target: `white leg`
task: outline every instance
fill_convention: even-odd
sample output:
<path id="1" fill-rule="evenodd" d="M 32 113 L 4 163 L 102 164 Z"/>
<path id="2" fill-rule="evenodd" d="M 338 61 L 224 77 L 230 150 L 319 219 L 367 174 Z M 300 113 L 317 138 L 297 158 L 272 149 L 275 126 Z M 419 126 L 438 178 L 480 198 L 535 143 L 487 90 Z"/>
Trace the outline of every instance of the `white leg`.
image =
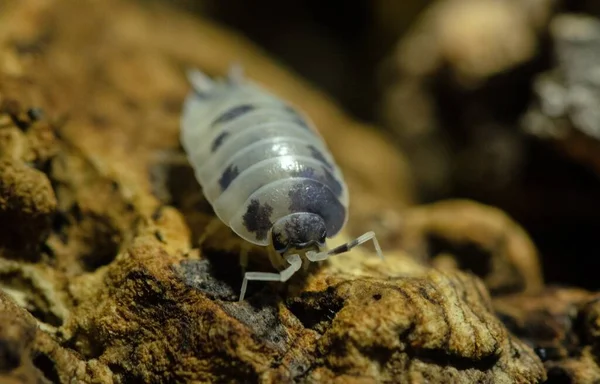
<path id="1" fill-rule="evenodd" d="M 247 287 L 247 283 L 249 280 L 270 281 L 277 281 L 284 282 L 288 280 L 294 273 L 300 269 L 302 265 L 302 261 L 299 255 L 295 254 L 286 257 L 287 262 L 290 264 L 288 267 L 279 273 L 255 272 L 246 272 L 244 278 L 242 285 L 241 290 L 239 301 L 243 301 Z"/>
<path id="2" fill-rule="evenodd" d="M 310 251 L 306 253 L 306 257 L 311 261 L 321 261 L 326 260 L 330 256 L 338 255 L 339 254 L 344 253 L 357 246 L 371 240 L 373 241 L 377 254 L 381 260 L 384 258 L 379 244 L 373 231 L 370 231 L 347 243 L 334 248 L 328 251 L 316 253 L 317 252 Z"/>
<path id="3" fill-rule="evenodd" d="M 221 221 L 218 217 L 213 217 L 203 230 L 202 234 L 198 240 L 198 246 L 201 247 L 204 242 L 205 242 L 207 238 L 213 235 L 218 231 L 220 227 L 225 225 Z"/>
<path id="4" fill-rule="evenodd" d="M 244 241 L 241 245 L 240 254 L 240 266 L 242 270 L 242 273 L 245 273 L 248 263 L 248 258 L 250 249 L 252 245 L 248 242 Z"/>
<path id="5" fill-rule="evenodd" d="M 282 257 L 283 256 L 273 249 L 273 247 L 268 247 L 268 256 L 271 263 L 274 268 L 278 270 L 285 268 L 286 264 L 286 260 Z"/>
<path id="6" fill-rule="evenodd" d="M 377 254 L 379 258 L 383 260 L 384 258 L 382 251 L 375 234 L 373 231 L 370 231 L 360 236 L 355 240 L 356 244 L 354 246 L 362 244 L 370 240 L 372 240 Z"/>
<path id="7" fill-rule="evenodd" d="M 319 253 L 312 251 L 307 251 L 306 254 L 307 259 L 312 262 L 322 261 L 328 259 L 329 255 L 327 252 L 323 252 Z"/>

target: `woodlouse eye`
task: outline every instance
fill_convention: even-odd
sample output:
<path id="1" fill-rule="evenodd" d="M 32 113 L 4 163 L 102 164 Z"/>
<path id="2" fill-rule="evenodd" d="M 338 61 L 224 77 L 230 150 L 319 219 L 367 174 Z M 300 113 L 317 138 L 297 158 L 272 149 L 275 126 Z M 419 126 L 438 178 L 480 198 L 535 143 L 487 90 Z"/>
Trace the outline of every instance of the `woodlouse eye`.
<path id="1" fill-rule="evenodd" d="M 272 233 L 272 244 L 274 249 L 279 253 L 283 253 L 287 251 L 289 247 L 289 243 L 287 242 L 282 241 L 280 234 L 279 234 L 274 231 Z"/>

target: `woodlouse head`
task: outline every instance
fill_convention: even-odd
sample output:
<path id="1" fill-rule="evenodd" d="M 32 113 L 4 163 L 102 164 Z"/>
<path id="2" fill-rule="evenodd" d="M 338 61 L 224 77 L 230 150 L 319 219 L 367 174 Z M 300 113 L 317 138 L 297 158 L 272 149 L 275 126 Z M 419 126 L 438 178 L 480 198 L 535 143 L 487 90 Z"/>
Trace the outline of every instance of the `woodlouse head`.
<path id="1" fill-rule="evenodd" d="M 290 214 L 276 221 L 273 226 L 271 232 L 272 245 L 278 253 L 283 254 L 292 249 L 303 250 L 324 247 L 327 235 L 327 231 L 325 222 L 323 218 L 317 214 L 305 212 Z"/>

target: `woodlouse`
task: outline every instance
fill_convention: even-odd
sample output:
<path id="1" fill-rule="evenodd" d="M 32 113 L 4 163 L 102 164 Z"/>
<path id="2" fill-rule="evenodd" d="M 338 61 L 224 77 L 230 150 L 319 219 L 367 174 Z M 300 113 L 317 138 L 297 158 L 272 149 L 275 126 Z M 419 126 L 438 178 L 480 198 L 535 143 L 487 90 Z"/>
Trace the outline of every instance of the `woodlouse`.
<path id="1" fill-rule="evenodd" d="M 322 139 L 309 119 L 290 105 L 243 77 L 240 66 L 234 65 L 225 79 L 212 79 L 198 70 L 189 71 L 188 76 L 193 88 L 185 100 L 181 125 L 181 142 L 205 196 L 219 218 L 242 238 L 253 244 L 272 247 L 269 252 L 273 266 L 282 270 L 278 273 L 245 272 L 239 300 L 244 298 L 248 280 L 277 281 L 285 282 L 303 266 L 303 260 L 310 262 L 326 260 L 329 256 L 339 254 L 372 239 L 380 258 L 382 254 L 374 233 L 368 232 L 350 242 L 330 250 L 326 250 L 326 239 L 335 236 L 346 225 L 349 196 L 342 174 Z M 246 259 L 242 257 L 242 265 L 245 269 Z"/>

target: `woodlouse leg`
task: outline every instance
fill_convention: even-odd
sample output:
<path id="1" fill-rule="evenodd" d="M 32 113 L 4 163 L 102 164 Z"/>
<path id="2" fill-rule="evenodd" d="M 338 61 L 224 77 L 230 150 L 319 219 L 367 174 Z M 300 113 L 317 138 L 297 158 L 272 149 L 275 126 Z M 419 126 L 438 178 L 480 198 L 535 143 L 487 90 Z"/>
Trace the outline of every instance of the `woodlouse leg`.
<path id="1" fill-rule="evenodd" d="M 326 252 L 324 252 L 319 253 L 312 251 L 308 251 L 306 254 L 307 259 L 311 261 L 312 262 L 323 261 L 327 259 L 330 255 Z"/>
<path id="2" fill-rule="evenodd" d="M 200 238 L 198 240 L 198 246 L 201 247 L 204 242 L 205 242 L 207 238 L 213 235 L 218 231 L 220 227 L 224 226 L 224 225 L 221 220 L 217 217 L 213 217 L 204 229 L 202 234 Z"/>
<path id="3" fill-rule="evenodd" d="M 268 254 L 269 260 L 274 268 L 278 270 L 279 270 L 283 269 L 286 265 L 285 261 L 280 254 L 271 247 L 268 247 Z"/>
<path id="4" fill-rule="evenodd" d="M 326 260 L 330 256 L 332 256 L 347 252 L 351 249 L 370 240 L 372 240 L 374 244 L 377 254 L 382 261 L 384 257 L 380 246 L 373 231 L 369 231 L 355 239 L 345 244 L 343 244 L 328 251 L 319 253 L 312 251 L 306 252 L 306 258 L 313 262 Z"/>
<path id="5" fill-rule="evenodd" d="M 240 252 L 240 257 L 239 262 L 240 260 L 240 266 L 242 270 L 242 273 L 245 273 L 246 269 L 248 265 L 248 258 L 250 249 L 252 246 L 250 243 L 246 242 L 242 242 Z"/>
<path id="6" fill-rule="evenodd" d="M 239 301 L 243 301 L 247 287 L 248 280 L 269 281 L 277 281 L 284 282 L 288 280 L 293 274 L 301 268 L 302 264 L 302 260 L 298 254 L 293 254 L 286 257 L 286 260 L 290 265 L 279 273 L 255 272 L 246 272 L 244 278 L 242 285 L 241 290 Z"/>

